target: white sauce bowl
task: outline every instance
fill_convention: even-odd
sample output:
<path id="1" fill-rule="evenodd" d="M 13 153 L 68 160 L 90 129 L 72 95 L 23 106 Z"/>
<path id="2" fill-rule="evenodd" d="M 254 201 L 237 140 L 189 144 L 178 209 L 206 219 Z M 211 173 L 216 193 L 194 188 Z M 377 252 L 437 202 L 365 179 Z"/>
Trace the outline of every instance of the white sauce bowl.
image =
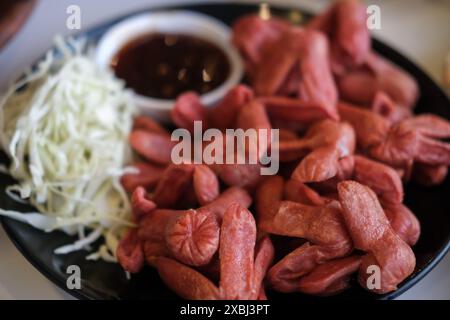
<path id="1" fill-rule="evenodd" d="M 230 65 L 230 72 L 228 77 L 221 85 L 209 92 L 201 96 L 202 103 L 208 106 L 217 102 L 234 86 L 240 82 L 243 74 L 243 64 L 238 52 L 231 44 L 231 35 L 230 28 L 221 22 L 215 19 L 205 15 L 189 11 L 168 11 L 142 14 L 131 17 L 115 25 L 104 34 L 97 45 L 95 60 L 100 67 L 109 68 L 112 60 L 119 51 L 130 42 L 141 36 L 151 33 L 180 34 L 194 36 L 207 41 L 223 50 L 229 61 Z M 151 116 L 159 121 L 166 122 L 170 121 L 170 113 L 175 101 L 160 99 L 134 94 L 134 98 L 136 105 L 142 113 Z"/>

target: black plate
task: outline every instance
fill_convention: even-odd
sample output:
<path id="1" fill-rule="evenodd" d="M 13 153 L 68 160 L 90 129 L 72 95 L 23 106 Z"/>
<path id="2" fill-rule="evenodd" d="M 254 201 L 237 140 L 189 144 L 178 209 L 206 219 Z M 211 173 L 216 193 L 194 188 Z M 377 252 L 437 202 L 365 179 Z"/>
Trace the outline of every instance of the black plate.
<path id="1" fill-rule="evenodd" d="M 71 237 L 59 232 L 47 234 L 19 222 L 6 218 L 1 218 L 4 228 L 16 246 L 29 261 L 41 272 L 53 282 L 76 297 L 88 299 L 176 299 L 176 296 L 165 287 L 154 270 L 149 268 L 128 280 L 119 265 L 103 262 L 85 261 L 86 250 L 62 256 L 53 255 L 53 249 L 73 241 Z M 450 247 L 450 176 L 441 186 L 430 188 L 423 188 L 412 183 L 407 186 L 405 203 L 418 217 L 422 226 L 422 235 L 414 249 L 417 259 L 416 271 L 394 292 L 384 295 L 371 294 L 356 285 L 351 289 L 336 297 L 347 299 L 392 299 L 407 290 L 427 274 L 443 257 Z M 421 97 L 418 103 L 417 112 L 431 112 L 450 120 L 450 104 L 448 98 L 436 84 L 422 71 L 407 59 L 391 48 L 375 40 L 374 45 L 375 50 L 412 74 L 418 81 L 421 91 Z M 219 5 L 192 5 L 172 8 L 197 11 L 210 15 L 230 24 L 241 15 L 258 11 L 256 5 L 221 4 Z M 0 203 L 3 208 L 27 212 L 33 208 L 13 202 L 4 192 L 5 186 L 14 182 L 10 177 L 0 174 Z M 81 267 L 82 285 L 81 290 L 68 290 L 66 286 L 67 277 L 66 270 L 68 266 L 74 264 Z M 108 28 L 119 21 L 130 16 L 128 15 L 103 24 L 83 34 L 94 44 Z M 278 299 L 318 299 L 299 294 L 279 294 L 269 292 L 269 298 Z M 296 10 L 276 9 L 274 13 L 289 19 Z M 0 162 L 7 162 L 5 155 L 0 154 Z"/>

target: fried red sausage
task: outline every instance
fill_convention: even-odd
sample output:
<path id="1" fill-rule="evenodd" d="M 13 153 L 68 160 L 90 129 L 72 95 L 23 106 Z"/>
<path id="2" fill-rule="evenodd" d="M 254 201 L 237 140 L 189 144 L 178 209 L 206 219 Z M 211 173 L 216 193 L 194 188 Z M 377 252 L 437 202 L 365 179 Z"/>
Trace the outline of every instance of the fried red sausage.
<path id="1" fill-rule="evenodd" d="M 133 216 L 135 220 L 135 221 L 139 221 L 145 216 L 149 214 L 156 208 L 156 204 L 147 197 L 147 193 L 145 189 L 143 187 L 140 187 L 136 188 L 132 195 L 131 202 Z"/>
<path id="2" fill-rule="evenodd" d="M 378 114 L 382 115 L 385 119 L 389 120 L 393 124 L 405 119 L 412 117 L 412 113 L 410 109 L 406 107 L 400 105 L 394 102 L 391 97 L 382 91 L 376 92 L 371 105 L 369 109 Z"/>
<path id="3" fill-rule="evenodd" d="M 289 27 L 277 35 L 276 39 L 273 39 L 273 45 L 265 50 L 264 54 L 260 56 L 259 62 L 248 65 L 247 68 L 251 70 L 252 75 L 251 78 L 254 90 L 259 95 L 276 95 L 281 92 L 294 93 L 303 101 L 312 104 L 317 104 L 329 113 L 333 115 L 333 118 L 337 118 L 336 108 L 337 94 L 336 88 L 332 76 L 329 63 L 329 53 L 328 43 L 326 37 L 322 34 L 313 30 L 306 30 L 295 27 Z"/>
<path id="4" fill-rule="evenodd" d="M 171 258 L 170 252 L 168 250 L 164 242 L 160 241 L 152 240 L 141 241 L 141 243 L 145 260 L 150 266 L 156 267 L 156 262 L 159 256 L 160 257 L 164 257 Z"/>
<path id="5" fill-rule="evenodd" d="M 417 127 L 414 126 L 414 118 L 403 120 L 391 128 L 387 137 L 383 142 L 370 148 L 369 153 L 374 158 L 393 166 L 402 167 L 413 162 L 413 161 L 433 166 L 445 165 L 446 166 L 450 165 L 450 144 L 436 140 L 437 137 L 447 137 L 446 129 L 441 132 L 440 125 L 446 122 L 442 118 L 438 123 L 435 130 L 425 127 L 422 122 L 424 120 L 419 117 Z"/>
<path id="6" fill-rule="evenodd" d="M 261 164 L 253 164 L 245 163 L 243 164 L 235 163 L 233 164 L 225 164 L 213 165 L 213 169 L 218 175 L 221 181 L 223 181 L 227 186 L 234 187 L 239 187 L 243 188 L 252 189 L 262 180 L 261 171 Z"/>
<path id="7" fill-rule="evenodd" d="M 341 216 L 340 209 L 333 206 L 311 206 L 289 201 L 281 201 L 277 211 L 272 219 L 265 219 L 258 222 L 260 230 L 273 234 L 294 237 L 303 238 L 315 244 L 326 246 L 332 246 L 338 248 L 343 248 L 345 252 L 347 247 L 351 246 L 351 241 Z"/>
<path id="8" fill-rule="evenodd" d="M 265 96 L 276 95 L 282 88 L 293 72 L 299 74 L 296 96 L 302 101 L 312 106 L 316 105 L 321 108 L 334 119 L 339 118 L 336 112 L 337 92 L 331 73 L 328 58 L 328 44 L 325 37 L 321 33 L 311 30 L 306 30 L 292 27 L 288 31 L 284 32 L 268 54 L 263 57 L 263 67 L 257 68 L 253 82 L 253 86 L 257 94 Z"/>
<path id="9" fill-rule="evenodd" d="M 176 142 L 170 140 L 170 136 L 155 133 L 139 129 L 131 132 L 129 139 L 130 144 L 135 151 L 153 163 L 165 165 L 171 163 L 171 155 L 172 149 L 176 144 Z"/>
<path id="10" fill-rule="evenodd" d="M 246 208 L 251 207 L 252 199 L 247 191 L 241 188 L 237 187 L 230 187 L 221 193 L 215 200 L 208 204 L 200 208 L 199 210 L 203 210 L 211 212 L 216 218 L 221 223 L 224 214 L 229 205 L 233 203 L 237 203 Z"/>
<path id="11" fill-rule="evenodd" d="M 192 210 L 186 211 L 175 218 L 170 220 L 165 229 L 165 240 L 169 250 L 176 259 L 188 265 L 199 266 L 205 265 L 210 262 L 217 250 L 219 242 L 219 227 L 226 209 L 233 203 L 238 203 L 245 207 L 249 207 L 251 203 L 251 199 L 245 190 L 237 188 L 230 188 L 222 193 L 219 197 L 210 203 L 196 210 Z"/>
<path id="12" fill-rule="evenodd" d="M 419 92 L 418 84 L 414 78 L 404 70 L 388 61 L 383 57 L 373 52 L 370 52 L 367 59 L 367 64 L 372 71 L 376 76 L 376 81 L 375 92 L 379 90 L 387 93 L 395 101 L 401 105 L 411 109 L 414 105 L 417 99 Z"/>
<path id="13" fill-rule="evenodd" d="M 216 175 L 208 166 L 204 165 L 196 165 L 194 170 L 193 177 L 193 182 L 195 194 L 198 201 L 200 205 L 205 205 L 213 201 L 218 197 L 220 192 L 219 187 L 219 183 L 218 179 Z"/>
<path id="14" fill-rule="evenodd" d="M 147 131 L 153 133 L 165 135 L 169 136 L 169 132 L 153 119 L 147 116 L 141 115 L 134 117 L 133 128 L 133 130 L 142 130 Z"/>
<path id="15" fill-rule="evenodd" d="M 267 274 L 267 279 L 272 288 L 281 292 L 294 292 L 299 290 L 299 280 L 304 276 L 309 273 L 322 263 L 339 255 L 333 253 L 333 250 L 319 245 L 313 245 L 307 242 L 296 249 L 287 255 L 274 265 L 270 269 Z"/>
<path id="16" fill-rule="evenodd" d="M 132 165 L 132 167 L 138 170 L 138 173 L 132 173 L 126 174 L 121 177 L 121 183 L 122 185 L 128 193 L 132 193 L 137 187 L 141 186 L 146 189 L 153 188 L 157 184 L 163 173 L 164 169 L 163 167 L 153 165 L 149 163 L 140 162 Z"/>
<path id="17" fill-rule="evenodd" d="M 283 200 L 284 184 L 285 186 L 284 179 L 280 176 L 270 176 L 263 182 L 259 186 L 256 193 L 256 206 L 257 218 L 258 224 L 271 223 L 272 220 L 277 211 L 281 200 Z"/>
<path id="18" fill-rule="evenodd" d="M 332 260 L 318 266 L 311 272 L 300 279 L 298 285 L 299 291 L 303 293 L 325 296 L 337 294 L 341 292 L 349 287 L 349 279 L 352 274 L 358 271 L 361 263 L 361 257 L 357 256 L 351 256 L 349 257 Z"/>
<path id="19" fill-rule="evenodd" d="M 299 95 L 300 99 L 313 103 L 317 103 L 333 115 L 334 119 L 338 118 L 336 109 L 337 97 L 337 89 L 331 72 L 331 68 L 328 60 L 329 50 L 327 39 L 322 33 L 314 31 L 306 31 L 304 34 L 301 59 L 299 64 L 300 72 Z"/>
<path id="20" fill-rule="evenodd" d="M 219 254 L 220 256 L 220 290 L 222 295 L 228 299 L 249 299 L 258 295 L 260 286 L 255 286 L 254 269 L 254 251 L 256 239 L 256 225 L 250 212 L 238 204 L 231 204 L 224 215 L 221 229 Z"/>
<path id="21" fill-rule="evenodd" d="M 363 257 L 361 267 L 359 271 L 359 282 L 362 287 L 368 290 L 378 293 L 384 293 L 392 291 L 396 289 L 398 284 L 408 277 L 414 271 L 415 263 L 415 256 L 411 249 L 395 232 L 392 228 L 374 192 L 369 188 L 353 181 L 345 181 L 338 184 L 338 188 L 339 200 L 343 209 L 342 213 L 355 247 L 360 250 L 368 252 Z M 379 288 L 368 288 L 367 281 L 370 275 L 368 267 L 372 265 L 378 266 L 381 271 L 381 281 Z"/>
<path id="22" fill-rule="evenodd" d="M 415 163 L 413 170 L 413 176 L 412 174 L 414 180 L 421 185 L 426 186 L 432 186 L 441 184 L 447 176 L 448 172 L 448 167 L 444 165 L 433 166 L 420 163 Z"/>
<path id="23" fill-rule="evenodd" d="M 233 36 L 232 41 L 241 53 L 246 62 L 246 71 L 251 76 L 255 67 L 260 64 L 263 57 L 273 46 L 284 32 L 291 27 L 289 23 L 281 19 L 273 18 L 265 20 L 256 15 L 248 15 L 237 20 L 233 25 Z"/>
<path id="24" fill-rule="evenodd" d="M 420 114 L 413 117 L 403 120 L 403 126 L 408 127 L 412 129 L 417 131 L 424 136 L 431 138 L 438 138 L 438 139 L 450 137 L 450 122 L 436 115 L 430 114 Z"/>
<path id="25" fill-rule="evenodd" d="M 267 269 L 272 262 L 274 250 L 269 237 L 263 237 L 257 244 L 255 249 L 256 235 L 256 225 L 252 213 L 237 203 L 229 205 L 225 211 L 221 229 L 219 259 L 214 260 L 208 268 L 216 269 L 219 260 L 220 275 L 219 288 L 211 281 L 199 272 L 172 259 L 160 256 L 151 256 L 151 263 L 155 265 L 163 281 L 174 291 L 183 298 L 190 299 L 265 299 L 265 292 L 262 283 Z"/>
<path id="26" fill-rule="evenodd" d="M 284 192 L 284 196 L 285 200 L 289 200 L 308 205 L 322 206 L 326 204 L 327 200 L 322 197 L 314 190 L 305 184 L 293 179 L 289 179 L 285 185 Z"/>
<path id="27" fill-rule="evenodd" d="M 330 39 L 331 47 L 331 57 L 334 72 L 338 74 L 344 73 L 346 69 L 360 65 L 365 62 L 369 53 L 371 44 L 369 31 L 366 25 L 367 18 L 366 7 L 360 1 L 354 0 L 337 1 L 336 4 L 321 14 L 317 16 L 308 23 L 307 27 L 317 29 L 326 33 Z"/>
<path id="28" fill-rule="evenodd" d="M 144 264 L 144 256 L 141 245 L 137 233 L 136 229 L 131 229 L 120 241 L 116 252 L 117 258 L 119 262 L 123 269 L 131 273 L 138 273 L 142 268 Z"/>
<path id="29" fill-rule="evenodd" d="M 337 123 L 330 120 L 324 120 L 316 124 L 309 129 L 304 139 L 310 142 L 307 143 L 312 150 L 299 164 L 292 174 L 292 179 L 302 182 L 319 182 L 327 180 L 335 176 L 339 171 L 339 159 L 352 155 L 355 149 L 355 134 L 353 128 L 347 123 Z"/>
<path id="30" fill-rule="evenodd" d="M 299 139 L 284 141 L 280 141 L 279 146 L 279 156 L 280 162 L 285 162 L 283 163 L 289 162 L 298 161 L 305 157 L 310 151 L 309 144 L 309 140 L 298 138 Z"/>
<path id="31" fill-rule="evenodd" d="M 298 62 L 300 56 L 302 39 L 304 39 L 304 31 L 299 28 L 292 28 L 283 33 L 270 51 L 267 52 L 262 58 L 261 64 L 255 70 L 254 76 L 252 79 L 253 88 L 257 95 L 274 95 L 278 93 L 288 77 L 288 75 Z"/>
<path id="32" fill-rule="evenodd" d="M 247 104 L 242 107 L 240 111 L 236 120 L 236 127 L 244 130 L 251 129 L 262 130 L 266 130 L 267 134 L 267 140 L 270 145 L 270 135 L 271 125 L 265 109 L 262 103 L 257 100 L 253 100 Z M 259 152 L 264 152 L 264 150 Z"/>
<path id="33" fill-rule="evenodd" d="M 274 234 L 302 238 L 307 239 L 309 242 L 301 246 L 286 256 L 271 268 L 268 273 L 268 281 L 277 291 L 287 292 L 298 291 L 298 280 L 303 276 L 311 271 L 318 265 L 323 263 L 328 260 L 348 255 L 353 248 L 352 243 L 342 219 L 339 206 L 331 204 L 323 206 L 310 206 L 289 201 L 281 201 L 277 212 L 271 217 L 258 221 L 258 225 L 260 229 L 269 233 Z"/>
<path id="34" fill-rule="evenodd" d="M 355 162 L 353 179 L 371 188 L 377 195 L 380 199 L 386 202 L 397 204 L 401 203 L 403 200 L 403 186 L 400 177 L 396 171 L 390 167 L 379 162 L 374 161 L 362 156 L 356 155 L 354 156 Z"/>
<path id="35" fill-rule="evenodd" d="M 172 259 L 163 257 L 158 257 L 155 264 L 159 274 L 167 286 L 183 298 L 191 300 L 214 300 L 219 298 L 219 290 L 211 281 L 196 271 Z"/>
<path id="36" fill-rule="evenodd" d="M 338 87 L 343 99 L 358 104 L 367 105 L 371 104 L 377 92 L 383 91 L 397 103 L 401 106 L 409 109 L 413 109 L 419 93 L 418 85 L 415 79 L 406 72 L 388 61 L 374 52 L 370 52 L 367 58 L 365 65 L 360 68 L 345 74 L 338 78 Z"/>
<path id="37" fill-rule="evenodd" d="M 206 113 L 204 106 L 201 104 L 199 96 L 194 92 L 186 92 L 181 95 L 177 98 L 174 106 L 171 112 L 171 118 L 173 122 L 177 127 L 186 129 L 193 134 L 194 128 L 194 121 L 201 121 L 204 129 L 208 128 Z"/>
<path id="38" fill-rule="evenodd" d="M 324 108 L 321 104 L 314 102 L 309 102 L 302 99 L 285 97 L 283 96 L 263 96 L 258 99 L 263 103 L 271 118 L 280 121 L 295 121 L 296 123 L 300 123 L 306 126 L 310 125 L 315 122 L 326 119 L 338 120 L 338 117 L 335 111 Z"/>
<path id="39" fill-rule="evenodd" d="M 405 205 L 401 204 L 383 204 L 383 208 L 393 230 L 397 233 L 401 239 L 411 246 L 415 245 L 419 239 L 421 230 L 419 221 L 416 217 Z"/>
<path id="40" fill-rule="evenodd" d="M 238 115 L 243 106 L 244 106 L 253 100 L 254 96 L 253 92 L 250 88 L 245 85 L 240 84 L 231 89 L 223 98 L 221 101 L 217 103 L 214 107 L 206 109 L 208 121 L 211 127 L 217 128 L 223 130 L 234 127 Z"/>
<path id="41" fill-rule="evenodd" d="M 322 147 L 314 150 L 305 157 L 300 163 L 292 174 L 291 178 L 300 182 L 306 183 L 311 182 L 319 182 L 327 180 L 333 177 L 338 173 L 339 161 L 338 151 L 331 147 Z"/>
<path id="42" fill-rule="evenodd" d="M 390 129 L 390 123 L 380 115 L 368 110 L 356 107 L 347 103 L 339 102 L 338 106 L 338 110 L 342 120 L 350 123 L 355 131 L 357 143 L 361 148 L 366 149 L 374 145 L 382 143 L 386 138 Z"/>
<path id="43" fill-rule="evenodd" d="M 159 241 L 163 241 L 165 233 L 165 228 L 171 219 L 173 219 L 187 212 L 187 210 L 156 209 L 143 216 L 139 222 L 138 235 L 141 241 L 152 240 Z"/>
<path id="44" fill-rule="evenodd" d="M 200 266 L 208 264 L 217 250 L 219 245 L 219 225 L 215 216 L 210 211 L 204 210 L 189 210 L 170 220 L 165 229 L 165 243 L 172 256 L 178 260 L 188 265 L 196 266 Z"/>
<path id="45" fill-rule="evenodd" d="M 155 190 L 153 198 L 154 202 L 161 208 L 175 208 L 185 193 L 187 189 L 191 186 L 195 168 L 195 166 L 190 164 L 179 164 L 181 165 L 170 164 L 165 170 Z"/>
<path id="46" fill-rule="evenodd" d="M 257 299 L 260 300 L 266 300 L 264 288 L 264 280 L 267 272 L 273 260 L 275 252 L 275 249 L 272 242 L 268 236 L 265 236 L 259 240 L 256 245 L 254 263 L 254 280 L 253 282 L 255 287 L 254 292 L 259 292 Z"/>

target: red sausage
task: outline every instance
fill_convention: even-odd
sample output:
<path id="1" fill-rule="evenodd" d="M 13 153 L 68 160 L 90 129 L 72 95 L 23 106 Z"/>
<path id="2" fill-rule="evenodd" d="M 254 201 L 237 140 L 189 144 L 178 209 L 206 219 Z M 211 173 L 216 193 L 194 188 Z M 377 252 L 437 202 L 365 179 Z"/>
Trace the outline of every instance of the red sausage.
<path id="1" fill-rule="evenodd" d="M 208 279 L 196 271 L 174 260 L 163 257 L 158 257 L 156 260 L 156 267 L 160 276 L 168 287 L 177 293 L 180 297 L 191 300 L 214 300 L 219 298 L 219 292 L 216 286 Z"/>
<path id="2" fill-rule="evenodd" d="M 133 273 L 138 273 L 142 269 L 144 262 L 144 255 L 142 249 L 141 244 L 137 235 L 137 231 L 134 229 L 128 231 L 124 238 L 122 238 L 118 245 L 116 254 L 119 262 L 122 267 L 127 271 Z"/>
<path id="3" fill-rule="evenodd" d="M 166 168 L 156 188 L 153 199 L 156 204 L 161 208 L 175 208 L 192 183 L 195 166 L 190 164 L 182 164 L 178 165 L 172 164 Z"/>
<path id="4" fill-rule="evenodd" d="M 122 175 L 121 182 L 123 186 L 128 193 L 132 193 L 137 187 L 141 186 L 146 189 L 153 188 L 157 184 L 163 173 L 164 169 L 163 167 L 153 165 L 149 163 L 141 162 L 132 165 L 132 167 L 138 170 L 138 173 L 133 173 Z"/>
<path id="5" fill-rule="evenodd" d="M 148 160 L 157 164 L 167 164 L 171 162 L 171 153 L 172 149 L 176 144 L 177 142 L 171 141 L 170 137 L 165 135 L 153 133 L 139 129 L 131 132 L 129 139 L 130 143 L 134 150 L 144 157 Z"/>
<path id="6" fill-rule="evenodd" d="M 250 299 L 252 296 L 256 298 L 259 292 L 259 286 L 255 286 L 254 269 L 254 251 L 256 239 L 256 225 L 252 215 L 248 210 L 238 204 L 231 204 L 228 208 L 224 215 L 221 230 L 219 255 L 220 257 L 220 290 L 222 295 L 229 299 Z"/>
<path id="7" fill-rule="evenodd" d="M 245 207 L 249 207 L 251 203 L 251 198 L 245 190 L 237 188 L 230 188 L 222 193 L 219 197 L 210 203 L 196 210 L 189 210 L 171 220 L 166 227 L 165 232 L 165 237 L 168 248 L 174 257 L 183 263 L 195 266 L 200 266 L 208 264 L 211 260 L 216 252 L 219 244 L 219 227 L 226 209 L 233 203 L 238 203 Z"/>
<path id="8" fill-rule="evenodd" d="M 300 292 L 316 295 L 332 295 L 337 294 L 349 287 L 349 281 L 350 275 L 358 271 L 361 263 L 361 257 L 357 256 L 351 256 L 349 257 L 332 260 L 318 266 L 310 273 L 300 279 L 298 285 Z"/>
<path id="9" fill-rule="evenodd" d="M 208 166 L 204 165 L 196 165 L 194 170 L 193 179 L 194 190 L 198 201 L 201 205 L 205 205 L 213 201 L 218 197 L 220 192 L 219 187 L 219 183 L 218 179 L 216 175 Z"/>
<path id="10" fill-rule="evenodd" d="M 355 247 L 360 250 L 368 252 L 363 258 L 361 267 L 359 271 L 359 281 L 362 287 L 377 293 L 384 293 L 392 291 L 396 289 L 398 284 L 408 277 L 413 271 L 415 266 L 415 256 L 411 249 L 395 232 L 392 228 L 374 192 L 369 188 L 353 181 L 345 181 L 338 184 L 339 199 L 343 209 L 342 213 Z M 381 271 L 381 275 L 380 287 L 368 288 L 367 281 L 370 275 L 368 267 L 372 265 L 378 266 Z"/>
<path id="11" fill-rule="evenodd" d="M 156 204 L 154 202 L 147 198 L 147 194 L 146 190 L 142 187 L 139 187 L 133 192 L 132 196 L 131 201 L 132 210 L 134 218 L 136 221 L 140 221 L 143 217 L 149 214 L 156 208 Z"/>

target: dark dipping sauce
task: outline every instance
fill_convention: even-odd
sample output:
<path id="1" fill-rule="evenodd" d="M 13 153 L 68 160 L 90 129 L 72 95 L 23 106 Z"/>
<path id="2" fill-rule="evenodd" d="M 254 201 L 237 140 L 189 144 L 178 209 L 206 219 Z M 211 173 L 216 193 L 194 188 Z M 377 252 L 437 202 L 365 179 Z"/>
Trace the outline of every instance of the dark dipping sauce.
<path id="1" fill-rule="evenodd" d="M 124 46 L 114 58 L 111 64 L 117 76 L 125 81 L 127 86 L 139 94 L 160 99 L 173 99 L 185 91 L 194 91 L 200 94 L 207 93 L 221 85 L 228 78 L 230 71 L 230 63 L 224 52 L 217 46 L 207 41 L 189 35 L 151 33 L 135 39 Z"/>

